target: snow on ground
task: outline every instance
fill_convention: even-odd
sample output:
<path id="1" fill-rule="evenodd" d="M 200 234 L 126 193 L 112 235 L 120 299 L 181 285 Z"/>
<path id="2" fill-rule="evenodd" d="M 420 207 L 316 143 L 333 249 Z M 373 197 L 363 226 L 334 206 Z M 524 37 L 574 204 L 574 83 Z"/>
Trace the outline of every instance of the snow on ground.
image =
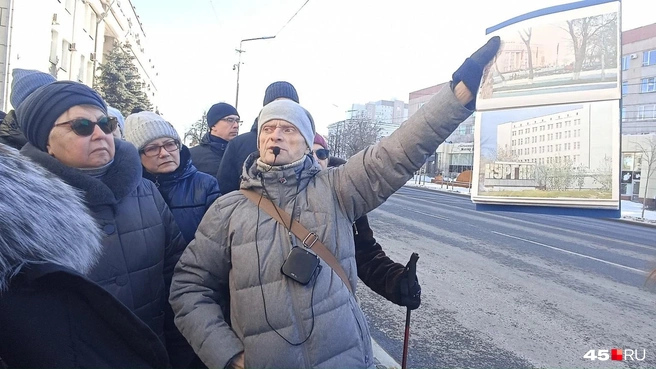
<path id="1" fill-rule="evenodd" d="M 621 214 L 623 219 L 647 223 L 652 223 L 656 224 L 656 211 L 652 210 L 645 210 L 644 220 L 642 217 L 642 204 L 626 200 L 621 200 Z M 421 187 L 433 190 L 448 192 L 456 192 L 464 194 L 469 194 L 470 192 L 468 188 L 455 187 L 439 184 L 430 183 L 431 177 L 422 176 L 423 178 L 416 176 L 405 184 L 408 186 Z"/>

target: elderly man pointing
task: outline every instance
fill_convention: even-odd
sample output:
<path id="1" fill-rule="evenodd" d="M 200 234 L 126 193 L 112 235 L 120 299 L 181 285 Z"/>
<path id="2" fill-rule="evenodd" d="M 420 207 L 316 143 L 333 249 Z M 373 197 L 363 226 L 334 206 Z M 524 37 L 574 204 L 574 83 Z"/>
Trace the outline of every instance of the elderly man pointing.
<path id="1" fill-rule="evenodd" d="M 314 123 L 309 113 L 295 102 L 287 100 L 274 101 L 262 109 L 258 122 L 258 153 L 252 154 L 245 162 L 240 191 L 234 191 L 218 199 L 207 212 L 198 229 L 195 240 L 189 245 L 177 265 L 171 289 L 170 301 L 176 316 L 176 324 L 205 364 L 213 368 L 372 368 L 374 364 L 368 324 L 353 294 L 358 280 L 351 223 L 378 206 L 406 183 L 425 160 L 472 112 L 475 106 L 474 98 L 486 67 L 498 51 L 500 42 L 497 36 L 476 52 L 454 73 L 451 85 L 443 89 L 389 137 L 355 155 L 342 166 L 321 171 L 311 152 L 315 131 Z M 299 237 L 298 223 L 310 232 L 306 238 Z"/>

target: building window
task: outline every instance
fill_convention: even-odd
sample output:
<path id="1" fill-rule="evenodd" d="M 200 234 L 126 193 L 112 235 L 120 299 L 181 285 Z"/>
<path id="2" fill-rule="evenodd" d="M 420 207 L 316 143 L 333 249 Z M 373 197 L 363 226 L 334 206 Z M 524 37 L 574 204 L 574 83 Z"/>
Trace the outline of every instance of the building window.
<path id="1" fill-rule="evenodd" d="M 94 79 L 95 77 L 93 67 L 94 67 L 94 63 L 92 61 L 88 61 L 87 64 L 87 81 L 92 84 L 93 84 Z"/>
<path id="2" fill-rule="evenodd" d="M 71 53 L 70 48 L 70 44 L 67 40 L 62 40 L 62 56 L 60 68 L 65 71 L 68 71 L 69 67 L 70 57 Z"/>
<path id="3" fill-rule="evenodd" d="M 65 7 L 66 11 L 70 14 L 72 14 L 74 10 L 74 6 L 75 0 L 65 0 Z"/>
<path id="4" fill-rule="evenodd" d="M 56 65 L 59 63 L 58 52 L 59 39 L 58 38 L 58 32 L 53 30 L 52 32 L 51 30 L 51 40 L 50 53 L 49 60 L 51 64 Z"/>
<path id="5" fill-rule="evenodd" d="M 85 67 L 86 69 L 86 61 L 84 55 L 81 55 L 80 58 L 80 62 L 78 76 L 78 81 L 82 83 L 86 82 L 85 81 L 86 75 Z"/>
<path id="6" fill-rule="evenodd" d="M 628 92 L 628 81 L 623 81 L 622 84 L 622 94 L 623 96 L 627 94 Z"/>
<path id="7" fill-rule="evenodd" d="M 637 119 L 639 120 L 654 119 L 656 115 L 655 116 L 655 111 L 656 105 L 640 105 L 638 111 L 638 115 Z"/>
<path id="8" fill-rule="evenodd" d="M 645 51 L 643 54 L 643 66 L 647 66 L 656 64 L 656 50 L 652 50 L 650 51 Z"/>
<path id="9" fill-rule="evenodd" d="M 650 78 L 645 78 L 641 79 L 641 93 L 647 93 L 656 91 L 656 77 L 652 77 Z"/>
<path id="10" fill-rule="evenodd" d="M 630 63 L 630 56 L 628 55 L 622 57 L 622 70 L 628 70 Z"/>
<path id="11" fill-rule="evenodd" d="M 621 120 L 624 121 L 626 120 L 626 111 L 624 107 L 622 107 L 621 110 Z"/>

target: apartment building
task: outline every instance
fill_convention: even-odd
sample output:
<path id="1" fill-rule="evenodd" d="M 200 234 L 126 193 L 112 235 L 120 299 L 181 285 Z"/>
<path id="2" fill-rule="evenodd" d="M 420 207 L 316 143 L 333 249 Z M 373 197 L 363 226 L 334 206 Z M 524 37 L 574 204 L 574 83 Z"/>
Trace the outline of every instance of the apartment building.
<path id="1" fill-rule="evenodd" d="M 622 33 L 622 107 L 621 114 L 623 134 L 643 134 L 656 132 L 656 23 L 626 31 Z"/>
<path id="2" fill-rule="evenodd" d="M 75 80 L 93 87 L 98 65 L 103 62 L 103 55 L 112 49 L 115 42 L 128 42 L 129 46 L 123 50 L 133 55 L 144 87 L 153 106 L 157 110 L 157 81 L 158 73 L 146 47 L 146 34 L 133 5 L 130 0 L 0 0 L 0 108 L 5 111 L 12 109 L 9 102 L 11 82 L 11 73 L 14 68 L 35 69 L 50 73 L 60 80 Z"/>

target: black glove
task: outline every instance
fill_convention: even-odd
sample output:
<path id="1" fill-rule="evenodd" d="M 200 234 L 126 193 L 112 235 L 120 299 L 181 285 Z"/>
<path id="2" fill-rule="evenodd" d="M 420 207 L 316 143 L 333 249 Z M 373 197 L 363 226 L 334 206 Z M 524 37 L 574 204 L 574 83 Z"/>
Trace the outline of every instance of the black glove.
<path id="1" fill-rule="evenodd" d="M 466 107 L 471 110 L 475 110 L 475 98 L 483 76 L 486 67 L 494 58 L 498 52 L 501 44 L 499 36 L 494 36 L 485 45 L 480 48 L 469 57 L 464 62 L 452 76 L 452 89 L 460 82 L 463 82 L 474 97 L 474 98 Z"/>
<path id="2" fill-rule="evenodd" d="M 408 269 L 406 268 L 402 275 L 400 282 L 401 300 L 400 306 L 405 306 L 411 310 L 417 309 L 420 305 L 421 301 L 421 288 L 418 281 L 417 277 L 415 277 L 415 280 L 411 283 L 408 278 Z"/>

